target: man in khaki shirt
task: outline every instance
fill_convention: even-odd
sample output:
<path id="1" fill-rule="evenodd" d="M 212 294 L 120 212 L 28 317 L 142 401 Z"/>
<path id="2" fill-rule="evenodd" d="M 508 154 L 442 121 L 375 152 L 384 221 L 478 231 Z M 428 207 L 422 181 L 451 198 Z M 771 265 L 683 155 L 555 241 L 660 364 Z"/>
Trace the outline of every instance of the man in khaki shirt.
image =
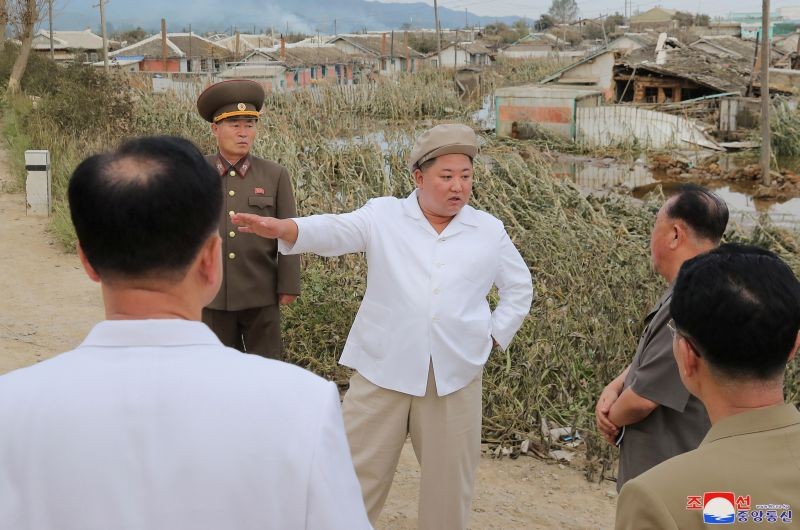
<path id="1" fill-rule="evenodd" d="M 744 528 L 800 528 L 800 414 L 794 405 L 784 403 L 783 388 L 785 369 L 800 345 L 800 285 L 792 270 L 771 252 L 753 247 L 726 245 L 685 263 L 679 272 L 671 305 L 674 355 L 683 384 L 704 403 L 713 426 L 699 448 L 664 462 L 624 485 L 618 502 L 616 528 L 622 530 L 675 529 L 704 529 L 711 525 L 733 524 Z"/>
<path id="2" fill-rule="evenodd" d="M 241 212 L 284 218 L 296 217 L 296 210 L 292 187 L 287 169 L 273 162 L 253 156 L 250 152 L 256 133 L 258 116 L 266 95 L 259 84 L 248 80 L 229 80 L 210 86 L 198 98 L 197 107 L 201 116 L 210 123 L 218 145 L 219 152 L 206 158 L 223 180 L 224 208 L 220 225 L 224 266 L 223 282 L 218 295 L 203 311 L 203 320 L 217 335 L 225 345 L 249 353 L 280 359 L 283 351 L 280 329 L 280 305 L 292 303 L 300 292 L 300 257 L 278 255 L 276 241 L 239 233 L 229 219 L 234 213 Z"/>
<path id="3" fill-rule="evenodd" d="M 705 188 L 693 185 L 680 187 L 664 204 L 658 213 L 651 237 L 651 252 L 653 267 L 670 285 L 657 304 L 644 319 L 645 327 L 630 366 L 604 389 L 597 404 L 596 417 L 598 429 L 610 443 L 616 443 L 621 447 L 617 486 L 618 491 L 629 480 L 667 459 L 697 447 L 710 426 L 704 406 L 682 385 L 672 353 L 671 338 L 666 325 L 670 317 L 670 300 L 672 296 L 672 285 L 680 267 L 685 261 L 717 246 L 727 225 L 728 211 L 724 202 Z"/>

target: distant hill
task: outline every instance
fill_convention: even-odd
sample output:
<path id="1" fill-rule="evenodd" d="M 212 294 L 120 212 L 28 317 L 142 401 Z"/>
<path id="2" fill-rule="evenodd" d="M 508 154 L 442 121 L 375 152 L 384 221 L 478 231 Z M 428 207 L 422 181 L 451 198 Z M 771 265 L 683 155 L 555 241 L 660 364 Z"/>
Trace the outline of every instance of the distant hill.
<path id="1" fill-rule="evenodd" d="M 160 31 L 160 18 L 166 18 L 169 31 L 182 31 L 191 25 L 194 32 L 218 31 L 225 32 L 237 28 L 243 32 L 262 31 L 274 27 L 276 34 L 287 30 L 295 32 L 333 34 L 335 19 L 337 32 L 342 33 L 369 30 L 401 29 L 404 24 L 410 24 L 412 28 L 434 28 L 433 6 L 423 3 L 386 3 L 362 0 L 275 0 L 266 4 L 263 0 L 241 0 L 221 3 L 217 0 L 174 0 L 168 3 L 161 0 L 110 0 L 106 7 L 107 24 L 110 32 L 140 27 L 151 32 Z M 54 28 L 61 30 L 99 28 L 99 10 L 90 6 L 95 2 L 84 2 L 80 6 L 76 0 L 56 0 L 54 12 Z M 442 28 L 461 28 L 465 25 L 465 12 L 439 7 Z M 468 13 L 466 19 L 469 25 L 484 25 L 498 21 L 511 24 L 519 17 L 481 17 Z"/>

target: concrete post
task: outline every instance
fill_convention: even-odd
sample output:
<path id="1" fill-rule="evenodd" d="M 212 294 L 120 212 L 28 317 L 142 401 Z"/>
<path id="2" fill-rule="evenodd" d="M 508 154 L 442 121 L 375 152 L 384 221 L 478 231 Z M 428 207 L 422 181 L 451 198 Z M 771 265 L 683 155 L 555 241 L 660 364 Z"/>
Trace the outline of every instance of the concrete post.
<path id="1" fill-rule="evenodd" d="M 51 210 L 51 177 L 50 158 L 49 151 L 45 150 L 27 150 L 25 153 L 25 161 L 27 173 L 26 184 L 26 190 L 27 214 L 32 215 L 50 216 Z"/>

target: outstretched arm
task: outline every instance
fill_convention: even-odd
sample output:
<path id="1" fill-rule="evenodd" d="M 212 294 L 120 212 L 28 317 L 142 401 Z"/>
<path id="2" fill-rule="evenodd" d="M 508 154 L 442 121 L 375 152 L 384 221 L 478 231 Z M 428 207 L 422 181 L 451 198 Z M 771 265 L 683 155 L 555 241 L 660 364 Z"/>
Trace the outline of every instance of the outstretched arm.
<path id="1" fill-rule="evenodd" d="M 237 213 L 232 216 L 232 221 L 238 228 L 240 232 L 247 233 L 253 233 L 262 237 L 272 239 L 279 239 L 291 245 L 296 242 L 298 234 L 298 227 L 294 220 L 290 219 L 279 219 L 271 217 L 264 217 L 253 214 L 245 213 Z"/>
<path id="2" fill-rule="evenodd" d="M 366 251 L 373 217 L 374 199 L 355 211 L 343 214 L 326 214 L 290 219 L 278 219 L 249 214 L 234 214 L 232 219 L 242 232 L 253 233 L 263 237 L 279 240 L 278 249 L 282 255 L 291 255 L 310 252 L 323 256 L 337 256 L 345 254 Z"/>

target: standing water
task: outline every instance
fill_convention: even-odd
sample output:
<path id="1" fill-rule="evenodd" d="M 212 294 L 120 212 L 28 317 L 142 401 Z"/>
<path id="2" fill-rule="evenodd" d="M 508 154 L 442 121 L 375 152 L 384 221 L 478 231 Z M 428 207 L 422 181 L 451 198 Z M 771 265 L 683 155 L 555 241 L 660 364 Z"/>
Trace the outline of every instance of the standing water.
<path id="1" fill-rule="evenodd" d="M 625 162 L 610 158 L 597 158 L 562 155 L 551 165 L 552 176 L 570 180 L 586 191 L 610 190 L 629 193 L 635 197 L 642 198 L 660 186 L 667 190 L 689 181 L 670 175 L 664 170 L 652 169 L 646 158 L 641 157 L 632 162 Z M 731 213 L 731 220 L 747 225 L 761 214 L 766 214 L 779 226 L 796 229 L 800 229 L 800 198 L 791 198 L 784 200 L 754 198 L 756 187 L 750 182 L 731 182 L 721 179 L 703 180 L 703 184 L 713 190 L 726 201 Z M 718 163 L 726 170 L 735 169 L 735 163 L 727 154 Z"/>

